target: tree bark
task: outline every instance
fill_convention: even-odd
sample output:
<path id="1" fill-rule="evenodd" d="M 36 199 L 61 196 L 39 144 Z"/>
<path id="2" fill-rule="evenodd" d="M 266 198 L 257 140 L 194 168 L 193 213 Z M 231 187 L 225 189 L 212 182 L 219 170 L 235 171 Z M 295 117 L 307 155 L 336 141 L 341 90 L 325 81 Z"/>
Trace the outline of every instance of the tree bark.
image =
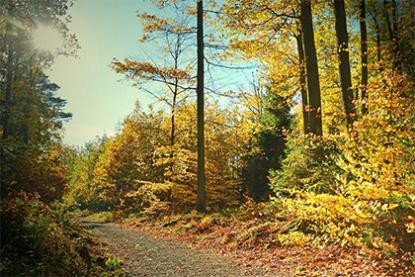
<path id="1" fill-rule="evenodd" d="M 387 0 L 383 0 L 383 4 L 384 14 L 386 21 L 386 23 L 388 30 L 391 42 L 392 41 L 394 40 L 394 32 L 390 18 L 388 8 L 388 4 Z"/>
<path id="2" fill-rule="evenodd" d="M 6 94 L 4 100 L 4 106 L 3 113 L 1 118 L 1 122 L 3 129 L 2 139 L 7 139 L 10 135 L 10 120 L 12 100 L 13 88 L 13 55 L 12 42 L 10 37 L 10 33 L 14 31 L 12 29 L 14 25 L 10 23 L 9 19 L 6 26 L 5 43 L 5 47 L 7 47 L 6 78 L 6 87 L 5 92 Z M 14 13 L 14 9 L 12 5 L 7 8 L 8 13 L 7 17 L 13 18 Z"/>
<path id="3" fill-rule="evenodd" d="M 300 86 L 300 90 L 302 99 L 302 103 L 303 125 L 303 130 L 305 134 L 310 133 L 310 129 L 309 114 L 308 107 L 309 103 L 308 98 L 306 87 L 306 82 L 305 67 L 304 69 L 305 62 L 303 45 L 302 36 L 302 32 L 300 31 L 298 35 L 295 36 L 297 44 L 298 54 L 300 66 L 299 78 Z"/>
<path id="4" fill-rule="evenodd" d="M 342 94 L 343 102 L 345 110 L 346 116 L 347 127 L 352 128 L 354 120 L 355 112 L 355 108 L 353 102 L 353 94 L 351 76 L 350 64 L 349 57 L 348 38 L 346 17 L 345 10 L 344 0 L 334 0 L 335 26 L 337 42 L 338 49 L 339 67 L 339 71 Z"/>
<path id="5" fill-rule="evenodd" d="M 368 73 L 368 52 L 367 37 L 366 14 L 366 9 L 365 0 L 361 0 L 360 5 L 360 24 L 361 46 L 361 92 L 362 104 L 361 108 L 362 114 L 367 114 L 368 111 L 366 102 L 367 100 L 367 95 Z"/>
<path id="6" fill-rule="evenodd" d="M 175 117 L 176 103 L 176 99 L 177 95 L 174 95 L 173 98 L 173 100 L 171 114 L 171 124 L 170 141 L 170 145 L 173 147 L 175 143 Z M 171 155 L 173 158 L 173 151 Z"/>
<path id="7" fill-rule="evenodd" d="M 205 157 L 204 134 L 204 52 L 203 29 L 203 0 L 197 0 L 197 140 L 198 156 L 197 179 L 197 198 L 196 209 L 200 212 L 204 212 L 206 209 L 206 202 L 205 179 Z"/>
<path id="8" fill-rule="evenodd" d="M 310 0 L 302 0 L 301 5 L 301 14 L 300 18 L 301 24 L 301 28 L 303 35 L 303 39 L 305 59 L 306 70 L 308 91 L 310 132 L 318 136 L 322 136 L 321 98 L 320 93 L 320 88 L 318 67 L 316 50 L 314 40 L 314 35 Z"/>
<path id="9" fill-rule="evenodd" d="M 374 23 L 375 24 L 376 38 L 377 56 L 377 62 L 380 62 L 381 60 L 381 35 L 380 26 L 377 18 L 377 14 L 376 13 L 373 17 Z"/>

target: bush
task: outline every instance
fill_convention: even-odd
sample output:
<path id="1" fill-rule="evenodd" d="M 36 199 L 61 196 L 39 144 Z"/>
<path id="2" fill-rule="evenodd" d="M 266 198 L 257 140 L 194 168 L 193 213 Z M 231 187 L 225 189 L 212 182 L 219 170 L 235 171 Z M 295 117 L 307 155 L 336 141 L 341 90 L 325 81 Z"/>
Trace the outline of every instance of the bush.
<path id="1" fill-rule="evenodd" d="M 83 272 L 83 266 L 86 270 L 85 264 L 81 257 L 77 254 L 71 242 L 67 237 L 56 216 L 48 206 L 39 200 L 39 197 L 20 192 L 14 197 L 1 200 L 1 219 L 2 225 L 1 240 L 5 255 L 2 255 L 2 263 L 5 267 L 1 273 L 14 275 L 18 272 L 24 272 L 27 274 L 34 274 L 45 275 L 52 274 L 56 276 L 69 276 L 73 270 Z"/>
<path id="2" fill-rule="evenodd" d="M 316 144 L 314 140 L 301 141 L 293 144 L 280 172 L 275 173 L 270 184 L 278 197 L 273 201 L 282 210 L 295 216 L 300 223 L 301 230 L 307 233 L 319 234 L 319 238 L 327 242 L 335 242 L 345 245 L 380 248 L 390 252 L 415 250 L 414 226 L 415 198 L 415 103 L 414 84 L 407 77 L 397 74 L 385 74 L 382 80 L 371 82 L 368 87 L 369 97 L 367 104 L 370 112 L 360 117 L 355 123 L 352 130 L 343 130 L 337 134 L 328 135 L 320 142 Z"/>
<path id="3" fill-rule="evenodd" d="M 66 207 L 55 203 L 52 208 L 40 201 L 38 196 L 20 192 L 2 199 L 0 204 L 1 212 L 1 239 L 2 253 L 0 263 L 0 275 L 5 276 L 71 276 L 75 273 L 80 276 L 119 276 L 112 274 L 119 269 L 106 268 L 104 264 L 100 264 L 98 260 L 104 260 L 99 256 L 101 250 L 95 248 L 99 247 L 75 222 L 71 222 Z"/>
<path id="4" fill-rule="evenodd" d="M 287 157 L 282 161 L 282 170 L 271 172 L 270 185 L 275 194 L 280 197 L 289 197 L 295 190 L 303 190 L 308 192 L 321 193 L 332 193 L 337 189 L 333 185 L 333 176 L 343 171 L 336 164 L 339 154 L 336 145 L 332 141 L 314 137 L 311 134 L 306 136 L 291 137 L 289 141 L 288 152 Z"/>

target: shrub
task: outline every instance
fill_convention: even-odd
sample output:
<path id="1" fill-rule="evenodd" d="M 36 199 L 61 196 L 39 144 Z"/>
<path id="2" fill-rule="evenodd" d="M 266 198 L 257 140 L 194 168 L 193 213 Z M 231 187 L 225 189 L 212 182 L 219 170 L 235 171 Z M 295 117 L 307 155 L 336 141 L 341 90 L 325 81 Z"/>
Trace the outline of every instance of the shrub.
<path id="1" fill-rule="evenodd" d="M 2 260 L 4 267 L 2 273 L 12 275 L 19 273 L 47 275 L 64 276 L 69 276 L 71 272 L 84 272 L 87 268 L 86 264 L 76 251 L 72 241 L 69 239 L 58 218 L 65 218 L 62 214 L 58 216 L 45 204 L 39 200 L 39 196 L 35 196 L 22 192 L 12 197 L 1 200 L 1 220 L 2 224 L 1 243 L 5 250 Z"/>
<path id="2" fill-rule="evenodd" d="M 334 142 L 326 139 L 316 138 L 311 135 L 295 137 L 293 134 L 289 141 L 288 152 L 287 156 L 282 163 L 282 169 L 279 171 L 271 171 L 270 186 L 277 196 L 284 197 L 288 197 L 296 190 L 302 190 L 317 193 L 328 193 L 336 191 L 333 185 L 333 176 L 341 171 L 336 163 L 339 153 Z"/>
<path id="3" fill-rule="evenodd" d="M 414 84 L 404 76 L 397 74 L 385 74 L 382 80 L 371 82 L 368 87 L 369 98 L 367 104 L 370 112 L 360 117 L 355 123 L 352 130 L 343 130 L 337 134 L 328 135 L 322 142 L 314 146 L 312 141 L 294 144 L 283 165 L 282 171 L 275 174 L 270 183 L 278 196 L 274 201 L 282 210 L 295 216 L 300 223 L 301 230 L 310 233 L 318 234 L 319 238 L 327 242 L 337 242 L 343 245 L 368 246 L 395 252 L 399 250 L 411 251 L 415 250 L 414 222 L 415 200 L 415 103 Z"/>

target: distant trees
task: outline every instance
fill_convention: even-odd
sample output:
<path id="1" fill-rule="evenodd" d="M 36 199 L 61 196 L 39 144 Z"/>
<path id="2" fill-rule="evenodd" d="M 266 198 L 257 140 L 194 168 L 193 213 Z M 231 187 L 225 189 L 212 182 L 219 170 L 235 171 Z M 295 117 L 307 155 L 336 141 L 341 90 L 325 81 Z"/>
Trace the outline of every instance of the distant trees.
<path id="1" fill-rule="evenodd" d="M 144 111 L 137 105 L 135 111 L 126 118 L 119 133 L 112 138 L 95 141 L 76 151 L 75 157 L 72 151 L 65 152 L 74 157 L 73 167 L 69 168 L 67 192 L 65 198 L 66 203 L 72 207 L 78 207 L 96 211 L 114 209 L 147 213 L 157 213 L 161 214 L 194 209 L 194 204 L 197 199 L 197 125 L 188 123 L 197 121 L 197 103 L 184 103 L 177 111 L 176 161 L 172 173 L 167 162 L 169 158 L 169 125 L 164 123 L 169 120 L 169 113 L 154 110 Z M 241 186 L 239 182 L 243 162 L 239 159 L 240 149 L 247 146 L 249 132 L 240 132 L 250 126 L 240 119 L 236 111 L 230 112 L 223 109 L 217 104 L 211 103 L 206 110 L 206 121 L 205 134 L 209 144 L 206 150 L 207 161 L 206 166 L 206 174 L 209 180 L 209 185 L 206 189 L 210 196 L 206 203 L 211 207 L 221 207 L 238 204 L 239 194 Z"/>
<path id="2" fill-rule="evenodd" d="M 87 209 L 92 211 L 101 208 L 103 208 L 99 198 L 95 196 L 93 183 L 94 177 L 94 171 L 103 150 L 103 146 L 107 138 L 103 137 L 87 143 L 82 148 L 66 146 L 63 150 L 63 162 L 66 168 L 66 179 L 67 183 L 64 198 L 64 202 L 74 208 Z"/>

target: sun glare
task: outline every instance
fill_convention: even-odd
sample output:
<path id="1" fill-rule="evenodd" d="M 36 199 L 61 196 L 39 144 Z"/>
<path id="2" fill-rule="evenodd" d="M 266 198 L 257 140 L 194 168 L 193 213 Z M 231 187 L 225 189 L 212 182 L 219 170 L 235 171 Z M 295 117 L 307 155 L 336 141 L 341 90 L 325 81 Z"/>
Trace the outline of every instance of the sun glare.
<path id="1" fill-rule="evenodd" d="M 62 45 L 62 36 L 58 31 L 58 30 L 50 26 L 44 25 L 39 25 L 33 32 L 33 42 L 35 47 L 39 50 L 51 52 L 55 51 L 58 48 Z"/>

